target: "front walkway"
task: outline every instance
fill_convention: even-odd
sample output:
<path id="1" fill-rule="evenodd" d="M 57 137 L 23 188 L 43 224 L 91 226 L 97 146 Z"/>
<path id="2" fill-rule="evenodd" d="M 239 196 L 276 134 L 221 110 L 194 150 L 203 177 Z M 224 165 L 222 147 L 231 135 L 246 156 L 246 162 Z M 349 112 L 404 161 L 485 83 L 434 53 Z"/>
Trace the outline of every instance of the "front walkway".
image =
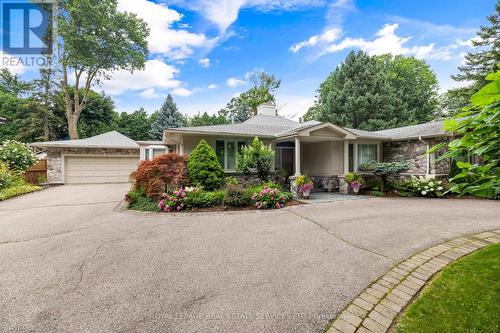
<path id="1" fill-rule="evenodd" d="M 365 200 L 370 198 L 374 198 L 374 197 L 366 195 L 342 194 L 338 192 L 312 192 L 309 199 L 296 199 L 299 201 L 310 204 L 335 202 L 342 201 L 361 200 Z"/>
<path id="2" fill-rule="evenodd" d="M 126 191 L 126 185 L 74 186 L 58 187 L 0 203 L 0 332 L 48 331 L 95 332 L 121 331 L 128 332 L 321 332 L 330 320 L 376 279 L 411 255 L 441 242 L 468 234 L 500 228 L 500 202 L 484 200 L 458 200 L 383 198 L 298 205 L 278 210 L 193 214 L 131 214 L 113 210 Z"/>

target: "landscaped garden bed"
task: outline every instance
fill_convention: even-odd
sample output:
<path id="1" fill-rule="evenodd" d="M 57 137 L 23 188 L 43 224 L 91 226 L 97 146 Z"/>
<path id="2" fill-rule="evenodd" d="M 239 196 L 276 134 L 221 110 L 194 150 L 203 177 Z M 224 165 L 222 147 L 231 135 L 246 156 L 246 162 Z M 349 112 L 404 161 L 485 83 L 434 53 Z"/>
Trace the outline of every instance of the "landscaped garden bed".
<path id="1" fill-rule="evenodd" d="M 273 182 L 269 180 L 273 156 L 271 148 L 262 144 L 259 140 L 255 139 L 251 146 L 245 147 L 239 160 L 241 173 L 247 174 L 253 170 L 260 176 L 260 182 L 253 184 L 241 184 L 236 177 L 224 177 L 224 173 L 215 153 L 211 147 L 202 139 L 198 145 L 187 159 L 174 153 L 162 155 L 150 161 L 143 161 L 131 175 L 133 183 L 133 188 L 126 196 L 129 209 L 144 211 L 170 212 L 197 211 L 247 210 L 256 209 L 278 209 L 290 205 L 301 204 L 293 199 L 291 193 L 284 191 L 282 183 Z"/>

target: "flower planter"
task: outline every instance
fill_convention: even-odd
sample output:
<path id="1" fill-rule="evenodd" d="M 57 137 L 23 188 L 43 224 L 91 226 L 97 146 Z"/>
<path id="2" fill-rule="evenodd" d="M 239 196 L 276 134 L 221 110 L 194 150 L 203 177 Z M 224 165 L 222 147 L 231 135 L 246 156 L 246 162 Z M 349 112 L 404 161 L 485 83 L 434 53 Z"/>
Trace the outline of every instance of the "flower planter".
<path id="1" fill-rule="evenodd" d="M 302 193 L 302 197 L 305 199 L 309 199 L 310 191 L 311 190 L 304 190 Z"/>

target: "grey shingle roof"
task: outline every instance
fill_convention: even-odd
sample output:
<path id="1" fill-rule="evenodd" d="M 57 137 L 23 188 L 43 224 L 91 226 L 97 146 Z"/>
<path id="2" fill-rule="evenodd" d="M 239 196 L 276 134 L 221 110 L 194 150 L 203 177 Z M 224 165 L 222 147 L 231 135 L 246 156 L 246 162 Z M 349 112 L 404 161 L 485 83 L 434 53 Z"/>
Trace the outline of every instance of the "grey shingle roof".
<path id="1" fill-rule="evenodd" d="M 344 128 L 355 135 L 359 137 L 365 138 L 384 139 L 389 139 L 389 137 L 379 134 L 376 132 L 367 131 L 363 130 L 347 128 Z"/>
<path id="2" fill-rule="evenodd" d="M 130 149 L 139 148 L 139 145 L 135 141 L 116 131 L 112 131 L 106 133 L 84 139 L 70 140 L 53 141 L 43 142 L 36 142 L 31 144 L 31 146 L 38 147 L 62 147 L 60 148 L 69 147 L 96 148 L 121 148 Z"/>
<path id="3" fill-rule="evenodd" d="M 171 129 L 171 131 L 180 132 L 197 132 L 211 134 L 220 134 L 251 135 L 273 137 L 278 134 L 297 127 L 301 125 L 300 123 L 278 116 L 257 115 L 242 123 L 221 125 L 204 126 L 186 127 Z"/>
<path id="4" fill-rule="evenodd" d="M 310 121 L 301 123 L 278 116 L 258 115 L 242 123 L 236 124 L 206 126 L 188 127 L 169 129 L 173 132 L 190 132 L 212 134 L 229 134 L 250 136 L 273 137 L 278 137 L 293 134 L 305 129 L 322 124 L 318 121 Z M 444 121 L 437 121 L 422 124 L 390 129 L 378 131 L 366 131 L 357 129 L 345 128 L 348 131 L 361 138 L 370 138 L 384 140 L 392 140 L 417 138 L 420 136 L 425 137 L 440 136 L 447 135 L 441 128 Z"/>
<path id="5" fill-rule="evenodd" d="M 443 136 L 447 134 L 444 130 L 441 129 L 443 124 L 444 120 L 440 120 L 442 121 L 437 121 L 414 125 L 372 132 L 372 133 L 386 137 L 394 140 L 397 139 L 405 139 L 418 138 L 419 136 L 424 137 Z"/>

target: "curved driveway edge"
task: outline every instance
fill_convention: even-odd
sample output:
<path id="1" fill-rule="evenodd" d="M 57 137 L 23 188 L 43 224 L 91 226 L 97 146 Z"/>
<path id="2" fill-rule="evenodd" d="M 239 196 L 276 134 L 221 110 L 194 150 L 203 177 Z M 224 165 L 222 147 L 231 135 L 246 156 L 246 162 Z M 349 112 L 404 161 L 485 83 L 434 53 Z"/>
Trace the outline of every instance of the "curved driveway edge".
<path id="1" fill-rule="evenodd" d="M 500 243 L 500 229 L 457 238 L 429 248 L 412 256 L 389 271 L 366 289 L 343 310 L 330 324 L 327 333 L 351 333 L 355 332 L 366 333 L 386 333 L 395 324 L 398 314 L 402 313 L 429 280 L 446 266 L 464 256 L 493 243 Z"/>

